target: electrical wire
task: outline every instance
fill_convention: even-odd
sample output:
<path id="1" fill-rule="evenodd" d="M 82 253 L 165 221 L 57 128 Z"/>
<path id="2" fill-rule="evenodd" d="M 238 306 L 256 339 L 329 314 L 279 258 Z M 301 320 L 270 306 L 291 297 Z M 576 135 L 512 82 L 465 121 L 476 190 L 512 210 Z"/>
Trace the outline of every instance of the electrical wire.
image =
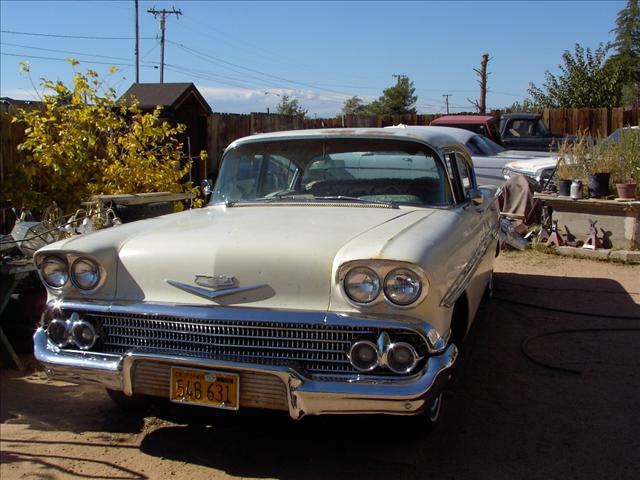
<path id="1" fill-rule="evenodd" d="M 39 47 L 32 46 L 19 44 L 9 43 L 4 42 L 3 45 L 7 46 L 31 49 L 36 50 L 46 51 L 58 53 L 72 54 L 83 55 L 88 55 L 99 58 L 111 59 L 123 61 L 130 61 L 130 58 L 118 57 L 97 54 L 93 53 L 72 51 Z"/>
<path id="2" fill-rule="evenodd" d="M 528 347 L 530 343 L 538 339 L 551 336 L 581 333 L 608 332 L 635 332 L 640 331 L 640 327 L 624 327 L 620 328 L 607 327 L 603 328 L 589 328 L 556 330 L 535 335 L 529 337 L 524 340 L 521 345 L 521 351 L 526 358 L 533 363 L 547 369 L 578 375 L 582 374 L 582 370 L 573 369 L 550 363 L 541 360 L 537 358 L 529 351 Z"/>
<path id="3" fill-rule="evenodd" d="M 76 39 L 93 40 L 135 40 L 135 37 L 119 37 L 97 36 L 64 35 L 58 34 L 39 33 L 33 32 L 25 32 L 5 30 L 0 30 L 0 33 L 10 34 L 14 35 L 35 36 L 43 37 L 62 38 Z M 139 37 L 140 40 L 148 40 L 155 39 L 155 37 Z"/>
<path id="4" fill-rule="evenodd" d="M 12 53 L 0 52 L 0 55 L 5 56 L 24 58 L 38 59 L 60 61 L 67 61 L 67 59 L 51 57 L 40 56 L 30 55 L 14 54 Z M 119 63 L 109 62 L 95 61 L 84 59 L 75 59 L 81 62 L 91 64 L 98 64 L 114 66 L 132 66 L 135 64 L 129 63 Z M 150 68 L 152 65 L 142 65 L 142 66 Z"/>

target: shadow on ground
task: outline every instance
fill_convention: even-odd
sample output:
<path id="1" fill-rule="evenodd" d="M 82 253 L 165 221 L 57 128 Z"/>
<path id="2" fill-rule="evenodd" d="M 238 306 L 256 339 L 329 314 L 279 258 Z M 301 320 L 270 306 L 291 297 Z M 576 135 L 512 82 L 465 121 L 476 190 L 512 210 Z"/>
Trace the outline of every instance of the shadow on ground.
<path id="1" fill-rule="evenodd" d="M 496 275 L 496 298 L 482 306 L 464 346 L 457 377 L 448 394 L 448 417 L 443 429 L 422 438 L 410 434 L 406 418 L 371 416 L 307 417 L 296 423 L 285 413 L 244 410 L 235 414 L 200 408 L 188 408 L 165 402 L 155 403 L 144 415 L 158 419 L 157 426 L 142 435 L 141 452 L 153 457 L 190 463 L 245 477 L 293 479 L 356 478 L 449 478 L 462 479 L 635 478 L 640 462 L 640 417 L 637 413 L 640 400 L 640 348 L 640 332 L 629 329 L 640 327 L 640 309 L 629 294 L 616 281 L 590 278 L 567 279 L 559 277 L 505 273 Z M 3 375 L 1 421 L 28 423 L 33 429 L 59 429 L 77 432 L 142 432 L 142 418 L 114 408 L 99 388 L 41 385 L 31 389 L 28 379 Z M 522 343 L 527 339 L 554 330 L 600 329 L 545 337 L 529 343 L 529 353 L 541 363 L 533 363 L 522 354 Z M 571 367 L 580 373 L 570 373 L 546 368 L 542 365 Z M 78 406 L 76 415 L 67 415 L 70 405 Z M 55 397 L 59 399 L 49 406 L 44 400 Z M 522 304 L 542 306 L 546 309 L 528 307 Z"/>

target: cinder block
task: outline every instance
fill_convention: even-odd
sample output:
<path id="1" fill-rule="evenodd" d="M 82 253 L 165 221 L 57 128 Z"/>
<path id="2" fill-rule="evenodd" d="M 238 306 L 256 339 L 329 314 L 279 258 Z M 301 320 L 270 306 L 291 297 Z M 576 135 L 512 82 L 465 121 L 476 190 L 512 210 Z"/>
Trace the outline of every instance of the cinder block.
<path id="1" fill-rule="evenodd" d="M 631 264 L 640 264 L 640 251 L 618 250 L 616 251 L 612 251 L 609 258 L 612 260 L 615 260 Z"/>

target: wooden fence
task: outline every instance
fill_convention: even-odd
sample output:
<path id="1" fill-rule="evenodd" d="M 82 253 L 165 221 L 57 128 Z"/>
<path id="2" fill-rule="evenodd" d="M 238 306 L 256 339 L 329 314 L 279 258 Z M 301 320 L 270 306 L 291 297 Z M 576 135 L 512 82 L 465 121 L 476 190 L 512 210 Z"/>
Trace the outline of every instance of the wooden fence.
<path id="1" fill-rule="evenodd" d="M 382 127 L 403 123 L 407 125 L 427 125 L 440 115 L 417 115 L 369 116 L 352 115 L 332 118 L 305 118 L 263 113 L 241 114 L 214 113 L 207 120 L 207 138 L 209 158 L 207 168 L 210 177 L 216 174 L 224 149 L 236 139 L 253 134 L 296 129 Z M 544 120 L 554 134 L 575 134 L 581 132 L 594 136 L 605 136 L 624 125 L 640 125 L 640 108 L 561 109 L 546 110 L 543 115 Z M 4 185 L 5 180 L 18 162 L 23 158 L 17 147 L 24 137 L 24 128 L 20 125 L 11 122 L 16 105 L 0 101 L 0 179 Z M 0 214 L 0 224 L 5 225 L 10 219 L 6 219 L 6 210 L 2 207 Z M 30 108 L 27 102 L 16 102 L 22 106 Z M 500 111 L 491 113 L 499 116 Z"/>
<path id="2" fill-rule="evenodd" d="M 337 128 L 359 128 L 382 127 L 400 124 L 425 126 L 440 115 L 411 115 L 375 116 L 353 115 L 330 118 L 302 118 L 298 116 L 290 116 L 264 113 L 238 114 L 214 113 L 209 117 L 208 126 L 208 136 L 209 172 L 213 173 L 217 170 L 224 149 L 236 139 L 253 134 L 287 130 Z"/>
<path id="3" fill-rule="evenodd" d="M 607 136 L 615 130 L 623 126 L 630 125 L 640 125 L 639 118 L 640 108 L 626 109 L 621 107 L 619 108 L 595 108 L 567 109 L 563 108 L 555 109 L 546 109 L 543 115 L 545 124 L 549 127 L 552 133 L 561 135 L 566 134 L 572 134 L 585 133 L 594 137 L 603 137 Z"/>

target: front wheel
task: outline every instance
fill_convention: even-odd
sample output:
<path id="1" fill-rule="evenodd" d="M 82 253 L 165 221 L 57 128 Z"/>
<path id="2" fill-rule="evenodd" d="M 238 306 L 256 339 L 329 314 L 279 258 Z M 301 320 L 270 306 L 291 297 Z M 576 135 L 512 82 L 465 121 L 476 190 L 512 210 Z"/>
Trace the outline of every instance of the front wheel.
<path id="1" fill-rule="evenodd" d="M 426 431 L 434 431 L 440 424 L 444 416 L 445 397 L 444 392 L 440 392 L 436 397 L 431 400 L 422 414 L 423 425 Z"/>

